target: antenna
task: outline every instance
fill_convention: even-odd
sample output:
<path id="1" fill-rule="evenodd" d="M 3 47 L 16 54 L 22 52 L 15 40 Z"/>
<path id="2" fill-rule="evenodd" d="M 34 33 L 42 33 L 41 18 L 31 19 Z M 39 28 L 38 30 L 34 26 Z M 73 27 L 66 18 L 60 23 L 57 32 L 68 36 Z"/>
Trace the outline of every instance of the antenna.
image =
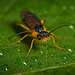
<path id="1" fill-rule="evenodd" d="M 31 30 L 27 31 L 25 31 L 15 34 L 18 35 L 28 32 L 31 32 Z"/>
<path id="2" fill-rule="evenodd" d="M 70 26 L 68 25 L 63 25 L 61 26 L 60 26 L 56 28 L 49 32 L 49 34 L 60 28 L 66 26 Z"/>

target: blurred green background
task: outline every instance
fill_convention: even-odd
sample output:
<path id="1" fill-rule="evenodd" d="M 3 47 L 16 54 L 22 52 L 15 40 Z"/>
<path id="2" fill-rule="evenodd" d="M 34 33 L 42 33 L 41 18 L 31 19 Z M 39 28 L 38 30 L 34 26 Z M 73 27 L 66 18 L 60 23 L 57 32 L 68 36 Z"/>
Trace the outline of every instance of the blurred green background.
<path id="1" fill-rule="evenodd" d="M 9 74 L 18 75 L 27 75 L 25 74 L 34 75 L 44 75 L 48 74 L 55 75 L 75 75 L 75 0 L 0 0 L 0 75 L 11 75 Z M 67 40 L 63 40 L 55 38 L 56 42 L 57 45 L 63 48 L 65 48 L 65 50 L 61 50 L 56 48 L 53 44 L 53 40 L 51 39 L 47 41 L 47 43 L 38 42 L 34 42 L 33 48 L 32 49 L 30 53 L 26 58 L 24 57 L 27 53 L 29 49 L 31 41 L 34 37 L 28 37 L 24 39 L 21 43 L 13 45 L 8 47 L 8 44 L 10 44 L 20 39 L 23 35 L 21 36 L 14 36 L 15 34 L 19 32 L 24 31 L 24 29 L 13 24 L 15 23 L 19 23 L 24 24 L 21 19 L 20 16 L 20 14 L 23 9 L 26 9 L 34 13 L 38 16 L 40 20 L 44 19 L 45 20 L 44 25 L 48 31 L 50 31 L 55 28 L 62 25 L 71 25 L 71 27 L 67 26 L 68 27 L 64 27 L 55 31 L 54 34 L 61 37 L 65 38 Z M 28 65 L 24 65 L 23 62 L 26 62 L 27 64 Z"/>

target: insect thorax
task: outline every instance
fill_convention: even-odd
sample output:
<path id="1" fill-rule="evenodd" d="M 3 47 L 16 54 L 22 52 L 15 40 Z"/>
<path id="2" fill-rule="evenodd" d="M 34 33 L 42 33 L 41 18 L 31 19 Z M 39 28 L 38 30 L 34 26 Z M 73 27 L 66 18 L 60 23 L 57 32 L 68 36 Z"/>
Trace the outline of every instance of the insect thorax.
<path id="1" fill-rule="evenodd" d="M 49 37 L 49 33 L 47 31 L 43 31 L 37 35 L 37 39 L 40 40 L 44 37 Z"/>
<path id="2" fill-rule="evenodd" d="M 43 26 L 41 25 L 36 24 L 34 29 L 36 30 L 34 31 L 41 33 L 43 30 Z"/>

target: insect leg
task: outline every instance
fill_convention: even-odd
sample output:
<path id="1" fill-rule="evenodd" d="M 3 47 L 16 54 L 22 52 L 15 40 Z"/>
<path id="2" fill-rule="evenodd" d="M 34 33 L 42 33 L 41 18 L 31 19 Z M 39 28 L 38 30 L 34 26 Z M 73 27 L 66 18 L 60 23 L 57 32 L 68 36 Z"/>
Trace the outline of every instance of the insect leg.
<path id="1" fill-rule="evenodd" d="M 31 44 L 30 48 L 28 52 L 25 56 L 26 57 L 30 52 L 33 46 L 33 42 L 35 41 L 39 41 L 37 39 L 33 39 L 31 43 Z"/>
<path id="2" fill-rule="evenodd" d="M 22 24 L 20 24 L 16 23 L 16 25 L 20 26 L 27 30 L 31 30 Z"/>
<path id="3" fill-rule="evenodd" d="M 64 40 L 66 39 L 64 38 L 62 38 L 53 34 L 53 33 L 50 34 L 57 38 Z"/>
<path id="4" fill-rule="evenodd" d="M 44 22 L 43 18 L 41 21 L 42 25 Z"/>
<path id="5" fill-rule="evenodd" d="M 13 45 L 21 41 L 26 37 L 29 36 L 33 36 L 30 34 L 28 34 L 26 35 L 16 42 L 13 43 L 8 45 L 9 46 Z"/>
<path id="6" fill-rule="evenodd" d="M 58 48 L 60 49 L 64 49 L 65 50 L 64 48 L 61 48 L 58 46 L 57 45 L 55 42 L 55 40 L 53 36 L 49 36 L 50 39 L 52 37 L 54 45 Z"/>
<path id="7" fill-rule="evenodd" d="M 52 35 L 57 38 L 64 40 L 65 40 L 65 38 L 61 38 L 61 37 L 54 35 L 56 34 L 50 33 Z M 49 30 L 48 32 L 50 32 Z"/>

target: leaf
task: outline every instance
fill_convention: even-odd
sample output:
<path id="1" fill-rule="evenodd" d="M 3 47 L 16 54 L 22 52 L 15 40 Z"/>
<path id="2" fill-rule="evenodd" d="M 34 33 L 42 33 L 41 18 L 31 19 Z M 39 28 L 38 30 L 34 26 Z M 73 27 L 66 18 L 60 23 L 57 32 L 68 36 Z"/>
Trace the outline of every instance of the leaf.
<path id="1" fill-rule="evenodd" d="M 74 26 L 75 22 L 74 23 L 75 18 L 74 13 L 75 15 L 75 7 L 74 9 L 75 2 L 72 0 L 73 1 L 65 0 L 67 1 L 63 0 L 59 1 L 60 0 L 51 0 L 53 1 L 47 0 L 8 0 L 4 2 L 5 1 L 1 0 L 0 3 L 0 7 L 2 7 L 0 10 L 0 53 L 2 53 L 2 55 L 0 55 L 0 73 L 1 75 L 16 74 L 36 74 L 36 73 L 40 74 L 47 74 L 45 73 L 55 74 L 53 73 L 59 74 L 59 71 L 63 74 L 69 73 L 72 74 L 74 73 L 74 69 L 75 69 L 73 66 L 75 66 L 75 24 Z M 63 40 L 56 38 L 55 37 L 56 44 L 60 47 L 65 48 L 65 50 L 61 50 L 55 47 L 55 45 L 53 45 L 53 40 L 51 39 L 47 41 L 47 43 L 38 42 L 34 42 L 33 48 L 32 49 L 28 56 L 26 58 L 24 57 L 27 53 L 30 47 L 31 40 L 35 37 L 28 37 L 23 40 L 23 41 L 12 46 L 9 46 L 7 45 L 17 41 L 25 35 L 17 36 L 13 36 L 19 32 L 25 31 L 24 30 L 24 29 L 20 27 L 15 25 L 15 23 L 20 23 L 25 25 L 22 21 L 20 17 L 20 13 L 23 9 L 27 9 L 32 12 L 36 14 L 39 18 L 40 20 L 45 19 L 44 25 L 48 31 L 50 31 L 59 26 L 64 25 L 70 25 L 70 27 L 64 27 L 55 31 L 54 34 L 61 37 L 65 38 L 67 40 Z M 70 71 L 68 68 L 69 66 L 71 69 Z M 66 69 L 66 71 L 63 70 Z M 7 67 L 7 72 L 6 70 Z M 63 71 L 60 71 L 61 70 Z"/>

